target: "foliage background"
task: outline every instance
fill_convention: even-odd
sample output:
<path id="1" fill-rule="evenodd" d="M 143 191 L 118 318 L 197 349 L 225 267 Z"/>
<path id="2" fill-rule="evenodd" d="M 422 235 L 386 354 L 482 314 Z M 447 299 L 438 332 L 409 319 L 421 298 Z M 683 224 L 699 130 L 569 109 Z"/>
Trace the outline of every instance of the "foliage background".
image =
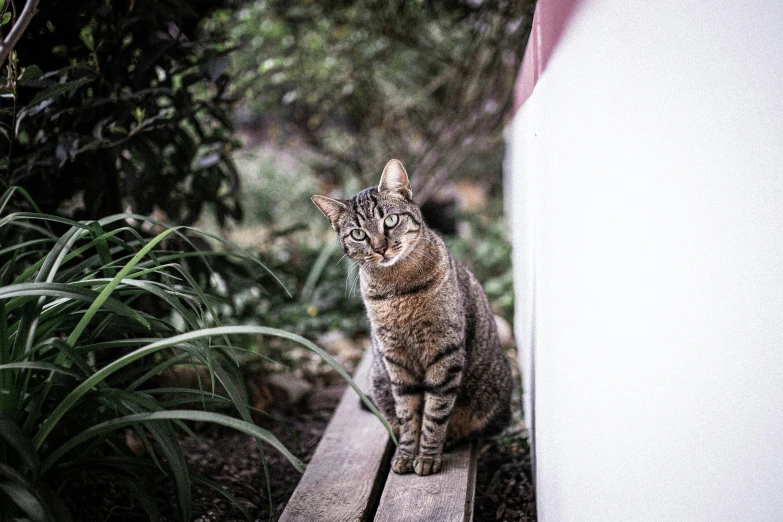
<path id="1" fill-rule="evenodd" d="M 500 172 L 502 125 L 513 96 L 513 85 L 521 59 L 532 2 L 500 1 L 399 1 L 359 0 L 343 2 L 291 2 L 273 0 L 246 3 L 238 12 L 230 32 L 239 47 L 234 60 L 235 86 L 242 99 L 246 117 L 256 117 L 284 138 L 293 134 L 319 155 L 311 164 L 317 173 L 338 182 L 357 178 L 363 187 L 376 182 L 377 170 L 393 155 L 417 175 L 411 180 L 418 202 L 427 202 L 454 174 Z"/>
<path id="2" fill-rule="evenodd" d="M 18 45 L 4 93 L 0 127 L 4 136 L 2 154 L 3 180 L 9 185 L 24 186 L 44 212 L 93 219 L 129 209 L 147 215 L 158 209 L 160 216 L 176 223 L 193 224 L 208 203 L 221 223 L 228 217 L 241 218 L 241 210 L 237 202 L 238 180 L 230 153 L 238 144 L 231 135 L 230 100 L 226 95 L 228 54 L 232 47 L 224 34 L 210 32 L 202 20 L 224 3 L 215 1 L 139 0 L 127 1 L 81 0 L 75 9 L 72 1 L 58 0 L 43 2 Z"/>

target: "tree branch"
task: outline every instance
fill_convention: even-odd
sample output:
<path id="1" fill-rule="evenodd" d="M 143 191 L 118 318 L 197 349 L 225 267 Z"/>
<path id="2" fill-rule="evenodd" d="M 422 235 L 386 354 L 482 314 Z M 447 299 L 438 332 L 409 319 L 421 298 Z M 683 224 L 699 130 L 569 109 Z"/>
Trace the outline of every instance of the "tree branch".
<path id="1" fill-rule="evenodd" d="M 32 18 L 35 14 L 39 0 L 27 0 L 25 6 L 16 22 L 2 43 L 0 43 L 0 65 L 5 61 L 27 28 Z"/>

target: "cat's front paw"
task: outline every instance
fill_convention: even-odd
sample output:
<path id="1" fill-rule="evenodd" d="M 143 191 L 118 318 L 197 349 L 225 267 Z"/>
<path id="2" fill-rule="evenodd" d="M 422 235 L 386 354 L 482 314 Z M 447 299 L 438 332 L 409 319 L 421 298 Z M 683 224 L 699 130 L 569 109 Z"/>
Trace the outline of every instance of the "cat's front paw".
<path id="1" fill-rule="evenodd" d="M 393 456 L 391 463 L 391 466 L 393 471 L 398 474 L 402 474 L 409 473 L 414 470 L 414 457 L 411 455 L 403 453 L 398 453 Z"/>
<path id="2" fill-rule="evenodd" d="M 440 471 L 442 463 L 442 456 L 438 455 L 436 456 L 417 456 L 414 461 L 413 465 L 413 469 L 417 475 L 423 476 L 437 473 Z"/>

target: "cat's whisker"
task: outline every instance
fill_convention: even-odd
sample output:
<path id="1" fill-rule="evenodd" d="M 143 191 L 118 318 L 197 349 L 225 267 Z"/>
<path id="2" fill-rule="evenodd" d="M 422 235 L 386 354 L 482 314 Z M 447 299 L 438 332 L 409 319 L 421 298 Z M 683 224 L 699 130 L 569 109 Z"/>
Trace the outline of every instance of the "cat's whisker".
<path id="1" fill-rule="evenodd" d="M 355 287 L 359 279 L 360 274 L 366 265 L 366 263 L 363 265 L 357 262 L 356 265 L 360 268 L 356 273 L 352 275 L 352 279 L 349 286 L 347 288 L 347 297 L 351 297 L 355 296 Z"/>
<path id="2" fill-rule="evenodd" d="M 365 264 L 365 265 L 361 267 L 356 276 L 353 287 L 354 295 L 356 290 L 359 286 L 360 277 L 362 272 L 368 265 L 369 264 Z"/>
<path id="3" fill-rule="evenodd" d="M 350 267 L 346 276 L 346 291 L 345 296 L 347 300 L 349 293 L 349 283 L 351 275 L 351 274 L 355 268 L 360 266 L 358 262 L 354 262 L 354 264 Z"/>
<path id="4" fill-rule="evenodd" d="M 354 297 L 355 293 L 354 289 L 360 273 L 356 272 L 358 273 L 352 278 L 348 292 L 348 297 Z M 360 268 L 359 272 L 361 272 Z"/>
<path id="5" fill-rule="evenodd" d="M 419 246 L 417 242 L 422 240 L 431 245 L 434 250 L 439 251 L 439 247 L 437 243 L 431 239 L 423 236 L 419 238 L 419 240 L 413 245 Z M 425 248 L 423 244 L 421 248 Z"/>
<path id="6" fill-rule="evenodd" d="M 348 255 L 347 253 L 345 254 L 339 259 L 338 260 L 335 264 L 334 266 L 335 266 L 347 256 Z"/>
<path id="7" fill-rule="evenodd" d="M 350 273 L 346 276 L 345 291 L 345 298 L 347 299 L 349 296 L 349 283 L 351 274 Z"/>
<path id="8" fill-rule="evenodd" d="M 361 275 L 362 270 L 360 270 L 355 279 L 354 284 L 353 291 L 353 295 L 355 298 L 357 291 L 360 287 L 360 283 Z"/>
<path id="9" fill-rule="evenodd" d="M 419 237 L 418 240 L 423 240 L 434 246 L 437 250 L 438 246 L 437 243 L 433 240 L 423 235 Z"/>
<path id="10" fill-rule="evenodd" d="M 419 269 L 422 276 L 423 278 L 424 274 L 424 271 L 422 267 L 413 257 L 409 257 L 410 260 L 416 264 Z"/>
<path id="11" fill-rule="evenodd" d="M 437 264 L 437 261 L 431 256 L 425 253 L 424 251 L 415 248 L 411 250 L 411 253 L 417 253 L 427 258 L 432 261 L 432 262 Z"/>

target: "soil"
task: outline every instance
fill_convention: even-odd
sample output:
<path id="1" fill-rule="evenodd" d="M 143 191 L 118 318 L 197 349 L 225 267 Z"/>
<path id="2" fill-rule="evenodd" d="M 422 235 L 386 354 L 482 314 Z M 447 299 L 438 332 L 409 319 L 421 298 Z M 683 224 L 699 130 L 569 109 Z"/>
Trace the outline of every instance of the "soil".
<path id="1" fill-rule="evenodd" d="M 232 493 L 254 521 L 269 521 L 269 505 L 262 461 L 256 442 L 250 437 L 210 426 L 206 433 L 200 434 L 201 441 L 190 439 L 183 441 L 182 445 L 192 472 L 211 478 Z M 295 414 L 287 411 L 271 411 L 281 423 L 269 422 L 258 423 L 270 431 L 298 457 L 307 463 L 311 459 L 336 404 L 316 412 L 300 412 Z M 272 520 L 277 520 L 302 476 L 281 454 L 273 450 L 265 451 L 265 458 L 269 472 L 272 497 Z M 228 501 L 213 490 L 199 485 L 194 485 L 193 505 L 194 521 L 203 522 L 242 522 L 247 521 L 240 511 Z M 164 520 L 180 521 L 175 505 L 169 505 Z"/>
<path id="2" fill-rule="evenodd" d="M 477 473 L 476 496 L 474 510 L 474 522 L 506 521 L 525 522 L 536 522 L 535 488 L 532 483 L 530 453 L 526 438 L 520 433 L 510 433 L 506 436 L 488 442 L 480 449 Z"/>

